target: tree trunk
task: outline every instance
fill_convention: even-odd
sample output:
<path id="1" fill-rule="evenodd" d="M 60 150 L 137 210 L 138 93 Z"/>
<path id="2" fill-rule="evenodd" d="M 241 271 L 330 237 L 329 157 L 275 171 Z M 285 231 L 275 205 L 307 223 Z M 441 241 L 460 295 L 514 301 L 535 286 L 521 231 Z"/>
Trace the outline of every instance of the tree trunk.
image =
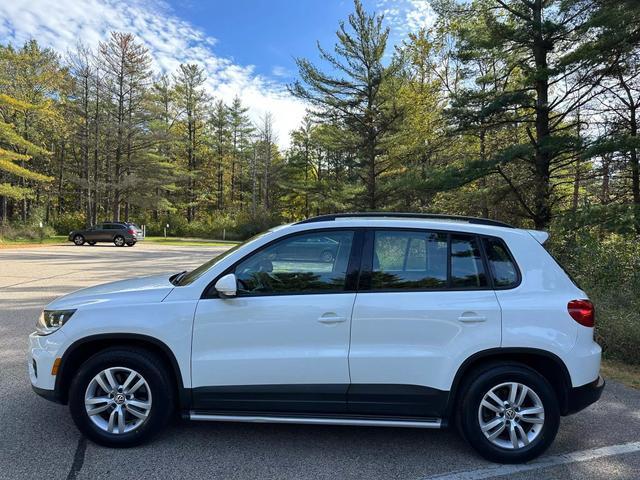
<path id="1" fill-rule="evenodd" d="M 630 152 L 630 158 L 632 182 L 632 193 L 634 208 L 634 220 L 636 233 L 640 234 L 640 168 L 637 149 L 633 147 Z M 635 106 L 632 106 L 630 113 L 630 135 L 634 140 L 638 135 L 638 126 Z"/>
<path id="2" fill-rule="evenodd" d="M 535 127 L 536 133 L 534 167 L 534 186 L 535 196 L 533 208 L 533 220 L 536 229 L 543 230 L 547 228 L 551 220 L 550 197 L 550 168 L 551 154 L 548 149 L 544 148 L 550 137 L 549 102 L 549 75 L 547 58 L 549 47 L 543 33 L 543 20 L 542 16 L 543 6 L 543 0 L 536 0 L 533 6 L 534 16 L 534 22 L 533 49 L 536 71 L 535 89 L 536 93 L 535 118 Z"/>
<path id="3" fill-rule="evenodd" d="M 581 159 L 579 155 L 576 160 L 574 182 L 573 188 L 572 207 L 574 213 L 577 212 L 579 203 L 579 191 L 581 179 Z M 577 133 L 578 139 L 580 139 L 581 133 L 581 124 L 580 113 L 578 110 L 577 117 Z"/>
<path id="4" fill-rule="evenodd" d="M 483 175 L 480 180 L 480 188 L 482 189 L 481 200 L 481 216 L 485 218 L 489 218 L 489 212 L 487 196 L 487 179 L 486 175 Z M 480 159 L 483 165 L 486 160 L 486 131 L 483 126 L 480 131 Z"/>

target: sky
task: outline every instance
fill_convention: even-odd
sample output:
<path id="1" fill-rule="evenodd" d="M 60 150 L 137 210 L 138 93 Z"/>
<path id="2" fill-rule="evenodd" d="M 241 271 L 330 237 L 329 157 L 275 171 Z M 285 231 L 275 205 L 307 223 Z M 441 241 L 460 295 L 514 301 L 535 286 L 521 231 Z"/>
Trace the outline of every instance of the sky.
<path id="1" fill-rule="evenodd" d="M 208 74 L 207 88 L 211 94 L 228 102 L 237 94 L 249 108 L 252 120 L 257 121 L 267 112 L 272 112 L 279 145 L 284 148 L 289 144 L 289 131 L 297 128 L 305 112 L 305 104 L 287 93 L 286 86 L 296 79 L 295 57 L 303 57 L 318 61 L 317 42 L 329 50 L 334 45 L 339 22 L 346 19 L 353 10 L 352 0 L 24 0 L 0 0 L 0 43 L 19 45 L 32 38 L 62 54 L 75 47 L 79 39 L 91 48 L 107 38 L 110 31 L 133 32 L 149 50 L 154 62 L 154 72 L 175 72 L 180 63 L 196 63 L 205 68 Z M 432 22 L 433 14 L 427 0 L 363 0 L 366 10 L 385 14 L 385 20 L 391 31 L 391 44 L 399 42 L 408 33 Z"/>

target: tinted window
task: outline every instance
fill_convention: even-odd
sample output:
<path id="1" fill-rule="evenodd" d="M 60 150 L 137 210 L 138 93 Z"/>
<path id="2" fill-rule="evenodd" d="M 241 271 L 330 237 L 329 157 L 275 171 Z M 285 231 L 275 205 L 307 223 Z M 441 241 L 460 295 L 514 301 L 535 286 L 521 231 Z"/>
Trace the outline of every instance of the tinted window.
<path id="1" fill-rule="evenodd" d="M 447 238 L 446 234 L 430 232 L 376 231 L 374 241 L 372 272 L 372 289 L 436 289 L 445 288 L 447 283 Z"/>
<path id="2" fill-rule="evenodd" d="M 487 287 L 487 279 L 484 270 L 481 254 L 476 238 L 472 236 L 456 234 L 451 234 L 451 288 L 462 288 Z"/>
<path id="3" fill-rule="evenodd" d="M 484 244 L 488 262 L 493 281 L 495 287 L 507 287 L 515 285 L 518 281 L 518 272 L 503 242 L 497 239 L 491 238 L 484 238 Z"/>
<path id="4" fill-rule="evenodd" d="M 236 266 L 235 272 L 238 282 L 238 295 L 329 292 L 339 292 L 344 290 L 347 269 L 353 238 L 353 231 L 327 231 L 316 233 L 296 235 L 277 242 L 249 257 Z"/>
<path id="5" fill-rule="evenodd" d="M 111 230 L 118 230 L 124 228 L 122 225 L 114 224 L 105 224 L 104 227 L 104 229 Z"/>

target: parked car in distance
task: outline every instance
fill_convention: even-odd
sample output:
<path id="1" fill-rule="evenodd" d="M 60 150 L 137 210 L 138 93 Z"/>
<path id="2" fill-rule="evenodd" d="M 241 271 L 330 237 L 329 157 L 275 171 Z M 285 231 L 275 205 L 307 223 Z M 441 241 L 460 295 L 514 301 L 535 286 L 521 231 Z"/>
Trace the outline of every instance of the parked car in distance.
<path id="1" fill-rule="evenodd" d="M 581 410 L 599 399 L 605 384 L 599 374 L 601 349 L 594 340 L 595 307 L 544 247 L 548 233 L 519 229 L 493 220 L 413 214 L 371 213 L 322 216 L 269 230 L 233 248 L 193 270 L 119 281 L 74 292 L 47 304 L 30 336 L 29 374 L 34 391 L 46 398 L 69 405 L 71 416 L 83 434 L 97 443 L 118 448 L 139 444 L 160 431 L 176 411 L 191 420 L 437 428 L 456 426 L 464 439 L 487 460 L 508 463 L 525 462 L 540 454 L 554 441 L 562 416 Z M 330 245 L 333 258 L 321 254 Z"/>
<path id="2" fill-rule="evenodd" d="M 305 259 L 312 261 L 321 261 L 327 263 L 332 262 L 336 254 L 340 243 L 327 236 L 325 237 L 315 237 L 305 238 L 291 242 L 281 246 L 274 250 L 272 258 L 285 261 L 291 259 L 297 261 Z"/>
<path id="3" fill-rule="evenodd" d="M 114 243 L 117 247 L 129 246 L 133 246 L 144 238 L 142 231 L 137 225 L 129 222 L 106 222 L 94 225 L 87 229 L 71 231 L 68 236 L 68 240 L 79 246 L 83 245 L 87 243 L 92 246 L 99 242 L 105 242 Z"/>

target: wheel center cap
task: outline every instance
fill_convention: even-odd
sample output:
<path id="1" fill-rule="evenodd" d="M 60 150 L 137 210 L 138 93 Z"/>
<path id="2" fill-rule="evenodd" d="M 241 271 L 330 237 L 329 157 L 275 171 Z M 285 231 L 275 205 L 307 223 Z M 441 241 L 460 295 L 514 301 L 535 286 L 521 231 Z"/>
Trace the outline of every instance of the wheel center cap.
<path id="1" fill-rule="evenodd" d="M 116 404 L 120 405 L 124 403 L 126 399 L 125 395 L 123 393 L 119 393 L 115 395 L 114 400 Z"/>
<path id="2" fill-rule="evenodd" d="M 516 412 L 512 408 L 508 408 L 505 412 L 505 418 L 509 420 L 514 420 L 516 417 Z"/>

